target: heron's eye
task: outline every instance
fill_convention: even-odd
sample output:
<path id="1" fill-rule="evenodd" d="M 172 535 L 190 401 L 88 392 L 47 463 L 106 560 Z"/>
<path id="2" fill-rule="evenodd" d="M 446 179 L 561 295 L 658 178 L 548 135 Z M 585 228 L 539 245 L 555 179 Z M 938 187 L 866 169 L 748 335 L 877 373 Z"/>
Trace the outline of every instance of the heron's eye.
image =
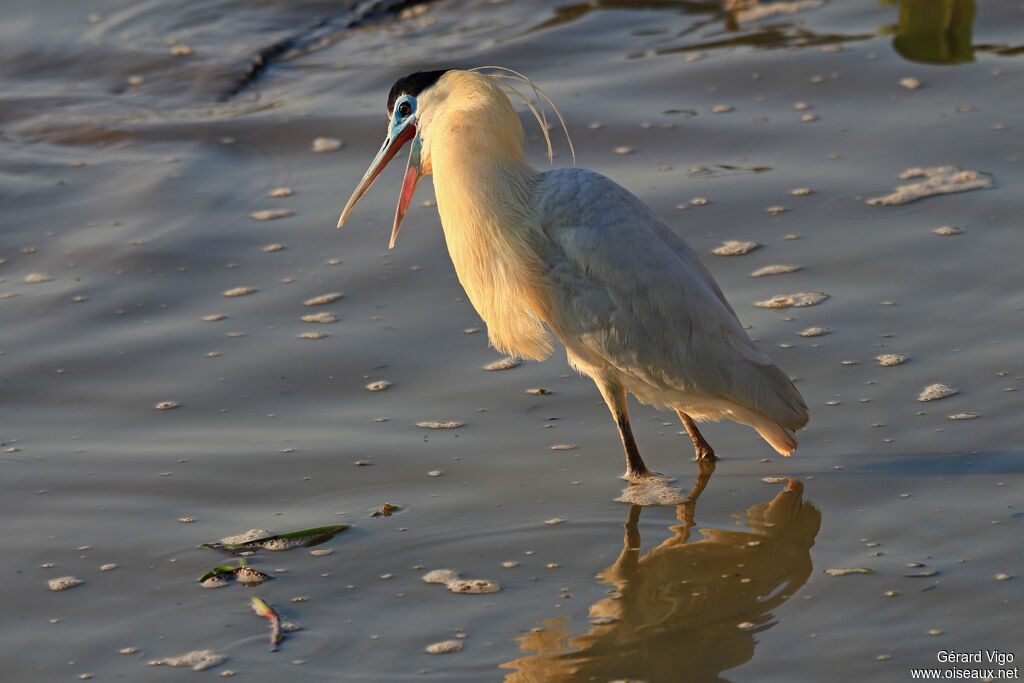
<path id="1" fill-rule="evenodd" d="M 408 101 L 402 101 L 398 106 L 397 110 L 401 117 L 406 117 L 412 113 L 412 107 Z"/>

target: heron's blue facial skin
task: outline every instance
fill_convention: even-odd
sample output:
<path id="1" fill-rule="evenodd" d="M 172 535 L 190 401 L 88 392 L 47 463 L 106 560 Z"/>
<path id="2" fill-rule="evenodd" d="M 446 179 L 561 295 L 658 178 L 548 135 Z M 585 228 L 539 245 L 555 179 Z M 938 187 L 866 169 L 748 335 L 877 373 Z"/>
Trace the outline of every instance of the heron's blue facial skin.
<path id="1" fill-rule="evenodd" d="M 387 136 L 379 151 L 351 196 L 338 222 L 338 228 L 344 223 L 346 216 L 388 163 L 406 142 L 413 141 L 410 161 L 410 165 L 407 169 L 407 175 L 410 179 L 407 188 L 403 184 L 403 193 L 392 236 L 392 244 L 416 184 L 421 176 L 420 169 L 420 137 L 417 130 L 418 118 L 416 114 L 416 98 L 405 93 L 395 101 L 389 122 Z"/>
<path id="2" fill-rule="evenodd" d="M 405 121 L 409 120 L 416 112 L 417 101 L 415 97 L 406 94 L 398 98 L 395 102 L 390 123 L 391 130 L 397 129 Z"/>

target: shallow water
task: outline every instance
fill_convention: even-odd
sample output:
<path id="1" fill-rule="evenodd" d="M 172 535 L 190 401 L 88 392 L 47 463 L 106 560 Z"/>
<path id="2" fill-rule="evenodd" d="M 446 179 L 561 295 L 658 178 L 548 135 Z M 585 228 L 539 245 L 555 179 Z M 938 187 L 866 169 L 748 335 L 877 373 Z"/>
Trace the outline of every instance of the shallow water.
<path id="1" fill-rule="evenodd" d="M 0 512 L 3 516 L 4 676 L 12 680 L 167 680 L 199 675 L 146 662 L 209 647 L 229 659 L 203 676 L 231 670 L 246 680 L 731 680 L 904 680 L 943 650 L 1021 650 L 1020 577 L 1021 560 L 1020 344 L 1024 306 L 1019 210 L 1024 12 L 1018 3 L 845 1 L 733 25 L 717 4 L 441 1 L 420 12 L 357 15 L 333 3 L 39 2 L 18 7 L 0 24 L 1 352 Z M 795 378 L 813 413 L 794 458 L 781 459 L 749 429 L 724 423 L 703 430 L 722 459 L 695 504 L 640 508 L 619 504 L 623 463 L 616 430 L 591 382 L 572 373 L 561 356 L 495 373 L 480 369 L 497 358 L 451 270 L 428 181 L 421 186 L 394 251 L 385 250 L 402 170 L 389 169 L 339 232 L 332 225 L 384 134 L 383 106 L 392 80 L 415 69 L 501 64 L 526 72 L 556 100 L 573 134 L 578 164 L 613 177 L 666 217 L 703 257 L 755 338 Z M 256 555 L 251 565 L 276 577 L 258 588 L 199 589 L 196 578 L 228 559 L 196 546 L 256 527 L 280 532 L 335 523 L 355 525 L 319 549 Z M 647 462 L 688 492 L 697 473 L 688 439 L 671 416 L 633 405 L 634 430 Z M 891 193 L 907 168 L 948 164 L 993 175 L 995 188 L 872 207 L 865 200 Z M 502 585 L 498 594 L 459 596 L 420 578 L 440 567 Z M 304 627 L 268 653 L 269 628 L 247 604 L 255 594 Z M 768 310 L 754 303 L 804 291 L 830 295 L 815 306 Z M 710 253 L 725 240 L 757 241 L 764 247 L 736 257 Z M 960 390 L 952 397 L 921 404 L 920 391 L 937 382 Z M 426 646 L 462 634 L 461 652 L 429 656 Z M 774 264 L 800 265 L 795 272 L 752 278 L 749 273 Z M 529 127 L 529 157 L 544 168 L 542 139 Z M 85 583 L 52 593 L 46 581 L 63 575 Z M 430 420 L 464 422 L 459 429 L 425 430 L 415 424 Z M 319 136 L 343 140 L 337 151 L 312 153 Z M 259 222 L 251 213 L 290 208 L 290 216 Z M 908 362 L 882 368 L 876 355 L 904 353 Z M 824 569 L 860 567 L 876 573 L 830 576 Z M 303 302 L 334 291 L 345 295 L 318 307 Z M 323 311 L 339 319 L 326 325 L 301 319 Z M 401 507 L 393 516 L 370 517 L 386 502 Z M 830 328 L 827 336 L 799 336 L 813 326 Z"/>

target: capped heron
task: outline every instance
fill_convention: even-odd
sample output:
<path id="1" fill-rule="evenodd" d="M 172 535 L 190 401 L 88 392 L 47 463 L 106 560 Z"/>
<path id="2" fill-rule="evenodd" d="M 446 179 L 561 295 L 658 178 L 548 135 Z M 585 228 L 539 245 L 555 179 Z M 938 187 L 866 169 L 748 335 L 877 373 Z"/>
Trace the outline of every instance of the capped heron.
<path id="1" fill-rule="evenodd" d="M 637 480 L 651 475 L 638 450 L 629 422 L 627 391 L 644 403 L 675 409 L 692 441 L 697 459 L 716 458 L 694 421 L 727 418 L 752 427 L 778 452 L 787 456 L 798 446 L 794 433 L 808 422 L 807 406 L 789 378 L 752 342 L 712 276 L 691 248 L 639 199 L 601 174 L 573 167 L 539 172 L 528 166 L 523 154 L 523 127 L 502 87 L 502 76 L 469 69 L 417 72 L 397 80 L 387 99 L 388 129 L 385 141 L 344 208 L 338 227 L 403 144 L 412 143 L 389 243 L 393 246 L 418 181 L 431 173 L 447 247 L 459 279 L 478 314 L 486 323 L 490 342 L 498 351 L 524 358 L 545 359 L 553 350 L 553 336 L 565 346 L 570 366 L 593 379 L 618 425 L 627 460 L 626 479 Z"/>

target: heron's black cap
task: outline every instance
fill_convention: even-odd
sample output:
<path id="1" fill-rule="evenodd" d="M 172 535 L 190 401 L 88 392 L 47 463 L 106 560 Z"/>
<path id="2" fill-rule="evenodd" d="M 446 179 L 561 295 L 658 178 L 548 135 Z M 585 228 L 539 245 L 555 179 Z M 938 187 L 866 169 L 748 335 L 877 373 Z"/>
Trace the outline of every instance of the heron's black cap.
<path id="1" fill-rule="evenodd" d="M 387 108 L 388 114 L 391 115 L 396 99 L 404 94 L 408 94 L 414 97 L 418 96 L 422 91 L 431 86 L 445 73 L 450 69 L 442 69 L 444 70 L 422 71 L 413 73 L 398 79 L 393 85 L 389 94 Z"/>

